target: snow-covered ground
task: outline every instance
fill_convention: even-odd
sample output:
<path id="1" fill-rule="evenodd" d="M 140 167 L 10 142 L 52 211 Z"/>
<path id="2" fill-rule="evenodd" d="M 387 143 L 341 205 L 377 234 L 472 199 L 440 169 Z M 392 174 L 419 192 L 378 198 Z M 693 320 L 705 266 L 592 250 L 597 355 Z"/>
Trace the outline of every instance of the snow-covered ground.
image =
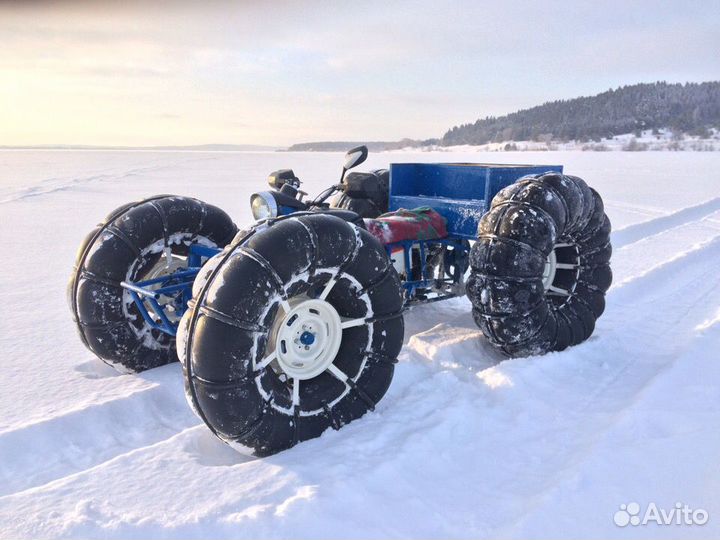
<path id="1" fill-rule="evenodd" d="M 598 152 L 613 151 L 720 151 L 720 130 L 711 127 L 704 136 L 682 134 L 678 134 L 669 129 L 664 128 L 657 130 L 640 130 L 634 133 L 621 134 L 595 141 L 583 141 L 573 140 L 565 142 L 550 140 L 529 140 L 493 142 L 481 145 L 461 145 L 446 147 L 437 146 L 423 147 L 423 150 L 452 152 L 487 152 L 510 151 L 594 151 Z"/>
<path id="2" fill-rule="evenodd" d="M 0 285 L 0 537 L 179 537 L 277 538 L 494 537 L 573 538 L 720 537 L 720 153 L 665 153 L 527 152 L 517 153 L 396 153 L 371 155 L 368 169 L 396 161 L 463 161 L 563 163 L 566 171 L 583 177 L 603 195 L 613 226 L 615 284 L 607 296 L 607 309 L 590 341 L 570 350 L 541 357 L 502 361 L 474 325 L 466 299 L 414 308 L 406 316 L 406 340 L 391 389 L 376 411 L 342 429 L 268 459 L 245 458 L 216 440 L 185 405 L 179 364 L 136 375 L 119 375 L 82 348 L 65 305 L 65 286 L 78 242 L 103 215 L 124 202 L 159 193 L 189 194 L 225 208 L 240 224 L 250 222 L 249 194 L 264 187 L 268 171 L 291 166 L 313 193 L 338 177 L 341 154 L 54 151 L 0 151 L 0 242 L 5 270 Z M 635 501 L 643 513 L 651 502 L 668 513 L 679 503 L 708 513 L 706 525 L 614 525 L 613 514 Z"/>

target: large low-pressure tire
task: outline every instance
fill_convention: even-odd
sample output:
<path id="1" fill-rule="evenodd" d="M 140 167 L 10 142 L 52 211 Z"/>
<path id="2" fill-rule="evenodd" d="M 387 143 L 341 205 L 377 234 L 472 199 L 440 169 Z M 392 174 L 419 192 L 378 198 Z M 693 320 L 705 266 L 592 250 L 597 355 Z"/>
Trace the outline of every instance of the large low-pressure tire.
<path id="1" fill-rule="evenodd" d="M 129 293 L 120 286 L 121 281 L 136 281 L 158 277 L 174 270 L 188 252 L 191 242 L 213 247 L 223 247 L 235 236 L 237 228 L 227 214 L 218 208 L 192 198 L 164 195 L 124 205 L 109 214 L 105 220 L 89 233 L 80 247 L 68 287 L 68 301 L 82 341 L 100 359 L 122 371 L 139 372 L 177 360 L 174 337 L 150 328 L 137 309 Z"/>
<path id="2" fill-rule="evenodd" d="M 467 294 L 473 305 L 473 317 L 490 342 L 510 356 L 527 356 L 562 350 L 585 340 L 593 333 L 596 319 L 603 313 L 605 306 L 604 296 L 612 281 L 610 232 L 611 228 L 601 197 L 580 178 L 554 173 L 547 173 L 523 178 L 499 192 L 494 198 L 490 209 L 480 220 L 477 240 L 471 251 L 470 261 L 472 270 L 467 285 Z"/>
<path id="3" fill-rule="evenodd" d="M 337 429 L 373 409 L 389 387 L 403 339 L 402 297 L 400 281 L 381 244 L 366 231 L 333 215 L 306 214 L 278 219 L 239 233 L 231 245 L 208 262 L 195 282 L 191 307 L 180 322 L 178 348 L 185 375 L 187 397 L 193 409 L 217 436 L 237 449 L 262 457 L 293 447 L 298 442 L 318 437 L 328 428 Z"/>

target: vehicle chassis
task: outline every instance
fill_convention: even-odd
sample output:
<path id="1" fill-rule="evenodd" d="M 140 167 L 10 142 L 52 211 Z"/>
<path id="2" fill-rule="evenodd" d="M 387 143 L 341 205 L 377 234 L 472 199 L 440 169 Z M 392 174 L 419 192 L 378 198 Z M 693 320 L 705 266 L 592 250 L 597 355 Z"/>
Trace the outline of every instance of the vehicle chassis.
<path id="1" fill-rule="evenodd" d="M 494 195 L 523 176 L 548 172 L 562 172 L 562 166 L 451 164 L 427 164 L 405 163 L 390 165 L 389 209 L 414 208 L 423 206 L 433 208 L 446 219 L 448 235 L 443 238 L 401 240 L 384 245 L 387 254 L 398 270 L 405 295 L 405 307 L 453 298 L 464 294 L 462 275 L 450 275 L 445 267 L 445 255 L 449 249 L 463 274 L 466 269 L 470 248 L 469 241 L 475 240 L 478 221 L 487 210 Z M 171 335 L 176 336 L 180 317 L 185 312 L 192 297 L 192 285 L 203 265 L 208 259 L 218 254 L 222 250 L 192 243 L 189 247 L 186 267 L 166 276 L 135 282 L 123 281 L 121 285 L 129 294 L 143 318 L 152 329 Z M 428 259 L 428 253 L 442 253 L 438 275 L 434 275 Z"/>

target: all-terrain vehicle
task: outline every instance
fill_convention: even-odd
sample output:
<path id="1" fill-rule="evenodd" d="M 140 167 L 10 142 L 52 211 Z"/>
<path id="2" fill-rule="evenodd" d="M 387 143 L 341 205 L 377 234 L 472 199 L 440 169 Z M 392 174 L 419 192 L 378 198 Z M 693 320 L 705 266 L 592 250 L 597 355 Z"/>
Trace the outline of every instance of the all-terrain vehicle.
<path id="1" fill-rule="evenodd" d="M 256 222 L 240 231 L 221 209 L 193 198 L 163 195 L 124 205 L 110 214 L 82 242 L 69 286 L 69 301 L 82 341 L 103 361 L 133 373 L 181 360 L 189 404 L 220 439 L 261 456 L 278 452 L 358 418 L 373 409 L 387 391 L 403 341 L 403 314 L 410 305 L 468 295 L 474 319 L 489 342 L 509 356 L 526 356 L 561 350 L 587 340 L 604 308 L 604 295 L 611 283 L 609 223 L 600 196 L 578 177 L 564 175 L 561 166 L 399 163 L 370 173 L 345 173 L 367 159 L 367 147 L 358 147 L 348 152 L 340 181 L 310 201 L 292 170 L 280 170 L 268 176 L 271 190 L 254 194 L 250 201 Z"/>

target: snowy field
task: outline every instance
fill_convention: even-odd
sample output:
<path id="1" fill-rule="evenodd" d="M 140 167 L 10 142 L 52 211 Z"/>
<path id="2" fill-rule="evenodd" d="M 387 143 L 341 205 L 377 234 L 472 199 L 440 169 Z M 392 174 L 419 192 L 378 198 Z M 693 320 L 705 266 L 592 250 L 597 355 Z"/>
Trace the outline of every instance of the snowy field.
<path id="1" fill-rule="evenodd" d="M 614 227 L 614 284 L 607 297 L 607 309 L 590 341 L 570 350 L 541 357 L 501 361 L 471 320 L 469 303 L 465 298 L 413 309 L 406 316 L 406 340 L 389 393 L 374 412 L 340 430 L 267 459 L 245 458 L 219 442 L 189 410 L 183 395 L 180 365 L 171 365 L 135 376 L 119 375 L 83 349 L 65 302 L 65 287 L 78 243 L 97 221 L 121 203 L 160 193 L 188 194 L 222 207 L 241 225 L 250 221 L 249 194 L 265 187 L 268 171 L 292 166 L 311 193 L 337 179 L 342 155 L 330 153 L 232 153 L 61 151 L 0 151 L 0 244 L 6 266 L 0 284 L 0 538 L 30 537 L 431 538 L 529 537 L 538 538 L 720 537 L 720 152 L 648 152 L 396 153 L 371 155 L 367 168 L 384 166 L 389 161 L 466 161 L 560 163 L 601 192 Z M 614 525 L 613 516 L 624 503 L 674 510 L 676 502 L 708 512 L 706 525 Z"/>
<path id="2" fill-rule="evenodd" d="M 720 151 L 720 131 L 712 127 L 708 132 L 706 137 L 687 135 L 676 135 L 670 129 L 650 130 L 644 130 L 633 133 L 621 134 L 595 141 L 583 141 L 573 140 L 565 142 L 557 141 L 512 141 L 492 142 L 481 145 L 466 145 L 447 147 L 430 147 L 434 150 L 450 152 L 467 151 L 475 151 L 492 152 L 512 150 L 523 151 L 574 151 L 578 150 L 587 151 Z"/>

